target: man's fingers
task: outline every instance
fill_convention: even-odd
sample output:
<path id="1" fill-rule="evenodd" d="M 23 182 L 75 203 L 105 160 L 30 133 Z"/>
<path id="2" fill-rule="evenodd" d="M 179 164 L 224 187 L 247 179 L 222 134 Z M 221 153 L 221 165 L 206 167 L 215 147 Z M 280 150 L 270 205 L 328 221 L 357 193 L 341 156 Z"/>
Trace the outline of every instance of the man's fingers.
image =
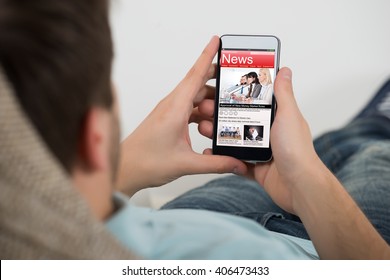
<path id="1" fill-rule="evenodd" d="M 201 89 L 209 79 L 215 76 L 216 69 L 212 62 L 218 50 L 219 46 L 219 36 L 213 36 L 209 43 L 205 48 L 202 53 L 193 66 L 189 71 L 184 79 L 180 84 L 178 90 L 180 97 L 187 98 L 193 101 Z"/>
<path id="2" fill-rule="evenodd" d="M 217 65 L 215 63 L 211 64 L 211 65 L 208 73 L 207 80 L 215 79 L 216 77 L 217 69 Z"/>
<path id="3" fill-rule="evenodd" d="M 194 107 L 198 106 L 199 103 L 206 99 L 210 99 L 214 100 L 215 98 L 215 87 L 213 86 L 208 85 L 204 85 L 199 91 L 198 93 L 193 100 L 193 105 Z"/>
<path id="4" fill-rule="evenodd" d="M 194 108 L 190 116 L 188 123 L 196 123 L 198 124 L 202 122 L 203 121 L 207 121 L 211 123 L 213 119 L 210 117 L 202 113 L 197 109 L 199 108 Z"/>
<path id="5" fill-rule="evenodd" d="M 214 113 L 215 107 L 214 109 L 215 103 L 215 101 L 210 99 L 206 99 L 201 102 L 198 107 L 199 111 L 200 112 L 206 116 L 210 117 L 210 118 L 214 117 Z"/>
<path id="6" fill-rule="evenodd" d="M 186 166 L 187 170 L 191 170 L 192 174 L 199 174 L 216 173 L 220 174 L 227 173 L 233 173 L 238 175 L 242 175 L 247 173 L 247 166 L 241 161 L 231 157 L 215 155 L 211 155 L 206 152 L 206 154 L 196 154 L 194 158 L 191 161 L 190 166 Z"/>
<path id="7" fill-rule="evenodd" d="M 198 130 L 200 134 L 208 138 L 212 139 L 213 135 L 213 122 L 204 120 L 200 122 L 198 126 Z"/>
<path id="8" fill-rule="evenodd" d="M 205 48 L 202 53 L 193 66 L 187 74 L 186 78 L 195 80 L 198 84 L 203 84 L 212 77 L 215 76 L 215 71 L 216 71 L 215 67 L 212 62 L 218 50 L 220 42 L 218 36 L 213 36 L 208 44 Z"/>

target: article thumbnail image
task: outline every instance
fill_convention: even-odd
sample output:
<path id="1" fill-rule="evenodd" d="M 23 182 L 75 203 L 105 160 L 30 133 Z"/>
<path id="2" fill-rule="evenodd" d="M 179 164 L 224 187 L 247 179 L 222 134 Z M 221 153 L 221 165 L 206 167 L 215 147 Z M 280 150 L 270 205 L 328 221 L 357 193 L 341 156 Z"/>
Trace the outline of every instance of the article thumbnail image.
<path id="1" fill-rule="evenodd" d="M 263 140 L 264 126 L 258 126 L 244 125 L 244 139 L 245 141 L 256 142 L 260 142 Z"/>
<path id="2" fill-rule="evenodd" d="M 242 140 L 242 135 L 241 130 L 239 126 L 226 125 L 222 125 L 219 130 L 218 133 L 218 137 L 222 140 Z"/>

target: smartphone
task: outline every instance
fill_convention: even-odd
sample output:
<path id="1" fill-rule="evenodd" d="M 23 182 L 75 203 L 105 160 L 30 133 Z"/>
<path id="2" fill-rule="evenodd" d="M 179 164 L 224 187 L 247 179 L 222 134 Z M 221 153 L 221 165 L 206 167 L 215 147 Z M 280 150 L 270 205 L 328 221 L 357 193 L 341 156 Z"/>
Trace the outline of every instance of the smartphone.
<path id="1" fill-rule="evenodd" d="M 270 131 L 274 118 L 276 106 L 273 91 L 274 81 L 279 68 L 280 46 L 280 41 L 277 37 L 269 35 L 223 35 L 220 39 L 220 46 L 218 54 L 214 123 L 213 150 L 214 154 L 231 156 L 248 162 L 266 162 L 272 160 L 272 152 L 270 142 Z"/>

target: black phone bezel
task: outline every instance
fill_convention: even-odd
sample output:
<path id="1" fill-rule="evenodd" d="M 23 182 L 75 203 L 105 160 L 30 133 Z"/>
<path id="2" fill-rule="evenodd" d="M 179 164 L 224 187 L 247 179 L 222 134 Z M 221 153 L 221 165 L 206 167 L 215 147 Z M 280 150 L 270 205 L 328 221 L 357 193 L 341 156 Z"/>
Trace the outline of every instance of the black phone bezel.
<path id="1" fill-rule="evenodd" d="M 214 115 L 213 142 L 212 148 L 213 154 L 218 155 L 222 155 L 231 156 L 238 159 L 245 161 L 254 162 L 267 162 L 272 160 L 272 153 L 271 142 L 268 148 L 258 147 L 243 147 L 221 146 L 217 146 L 217 137 L 219 101 L 220 83 L 220 71 L 221 73 L 220 60 L 221 52 L 223 48 L 221 37 L 220 40 L 220 44 L 218 52 L 217 68 L 216 79 L 216 89 L 215 98 Z M 274 94 L 272 98 L 271 117 L 271 128 L 275 117 L 276 107 L 276 102 Z M 279 45 L 277 54 L 278 58 L 277 61 L 279 61 L 280 47 L 280 40 L 276 37 Z M 229 36 L 254 36 L 252 35 L 226 35 Z M 277 70 L 276 74 L 280 68 L 276 65 Z M 254 35 L 257 36 L 262 36 L 260 35 Z"/>

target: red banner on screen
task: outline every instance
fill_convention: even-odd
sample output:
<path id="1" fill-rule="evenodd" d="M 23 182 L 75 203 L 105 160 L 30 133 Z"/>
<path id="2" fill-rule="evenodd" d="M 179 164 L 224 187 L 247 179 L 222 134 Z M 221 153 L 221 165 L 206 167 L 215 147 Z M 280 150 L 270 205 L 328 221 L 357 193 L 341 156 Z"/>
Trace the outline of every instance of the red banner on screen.
<path id="1" fill-rule="evenodd" d="M 221 59 L 220 63 L 221 67 L 235 67 L 256 68 L 274 68 L 274 60 L 275 52 L 271 51 L 244 51 L 226 50 L 222 50 L 221 55 Z"/>

